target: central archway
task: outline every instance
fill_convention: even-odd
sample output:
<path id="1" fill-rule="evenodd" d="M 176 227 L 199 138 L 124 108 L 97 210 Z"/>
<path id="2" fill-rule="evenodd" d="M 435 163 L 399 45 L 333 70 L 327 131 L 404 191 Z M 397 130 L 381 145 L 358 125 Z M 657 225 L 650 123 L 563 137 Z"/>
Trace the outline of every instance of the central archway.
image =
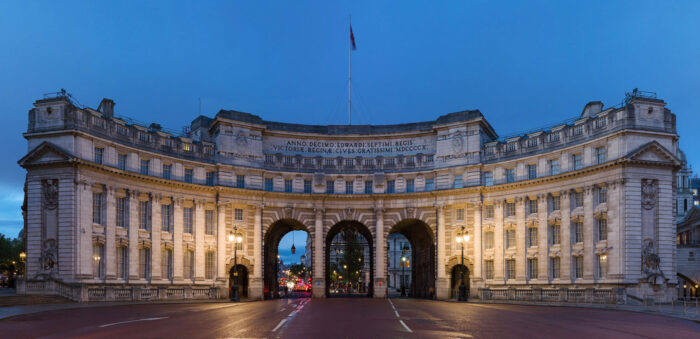
<path id="1" fill-rule="evenodd" d="M 421 220 L 417 219 L 406 219 L 397 223 L 390 229 L 389 234 L 394 233 L 400 233 L 407 239 L 410 245 L 410 263 L 406 266 L 411 268 L 410 285 L 408 289 L 408 297 L 423 298 L 433 299 L 435 292 L 435 275 L 436 271 L 435 260 L 435 245 L 433 233 L 429 226 Z"/>
<path id="2" fill-rule="evenodd" d="M 357 221 L 344 220 L 337 223 L 327 233 L 325 244 L 325 271 L 326 293 L 326 297 L 337 296 L 362 296 L 373 297 L 374 266 L 373 239 L 370 230 L 363 224 Z M 343 270 L 355 275 L 357 282 L 350 282 L 350 290 L 356 291 L 350 294 L 347 289 L 345 291 L 339 290 L 338 286 L 331 286 L 337 284 L 340 276 L 334 269 L 338 271 Z M 346 267 L 349 253 L 342 253 L 347 249 L 358 252 L 353 258 L 353 264 L 357 266 L 354 272 L 352 267 Z M 335 267 L 332 265 L 338 265 L 342 261 L 343 267 Z M 345 282 L 345 287 L 347 288 L 347 282 Z M 341 278 L 341 281 L 348 281 Z M 330 260 L 332 255 L 334 260 Z M 354 259 L 358 259 L 356 264 Z M 334 287 L 333 292 L 331 287 Z"/>
<path id="3" fill-rule="evenodd" d="M 278 254 L 279 244 L 285 234 L 292 231 L 305 231 L 310 235 L 309 231 L 305 225 L 299 221 L 294 219 L 281 219 L 271 224 L 267 230 L 263 241 L 264 249 L 264 264 L 263 285 L 264 299 L 280 298 L 278 279 L 279 261 Z"/>

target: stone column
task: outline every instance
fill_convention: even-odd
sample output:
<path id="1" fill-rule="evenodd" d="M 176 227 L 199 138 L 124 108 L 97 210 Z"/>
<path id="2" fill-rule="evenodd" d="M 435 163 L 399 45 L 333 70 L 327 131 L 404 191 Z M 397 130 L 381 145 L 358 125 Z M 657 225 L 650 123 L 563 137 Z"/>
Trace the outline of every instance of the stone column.
<path id="1" fill-rule="evenodd" d="M 194 281 L 203 281 L 205 278 L 204 270 L 205 268 L 203 264 L 205 260 L 204 258 L 205 248 L 204 249 L 205 222 L 204 201 L 195 201 L 194 210 L 194 221 L 195 251 L 196 262 L 200 263 L 199 265 L 195 265 L 195 274 Z M 176 256 L 174 259 L 174 264 L 179 262 L 179 266 L 184 267 L 184 254 L 179 257 L 179 260 Z"/>
<path id="2" fill-rule="evenodd" d="M 161 195 L 151 195 L 150 208 L 151 217 L 150 226 L 152 246 L 151 247 L 151 280 L 161 280 L 161 249 L 162 243 L 161 239 L 162 225 L 162 218 Z M 138 266 L 138 255 L 137 253 L 136 262 Z M 170 205 L 174 204 L 172 201 Z"/>
<path id="3" fill-rule="evenodd" d="M 547 282 L 549 277 L 548 271 L 549 259 L 548 225 L 548 194 L 540 194 L 538 197 L 538 239 L 538 276 L 537 280 L 543 282 Z"/>
<path id="4" fill-rule="evenodd" d="M 80 244 L 79 252 L 80 260 L 80 267 L 79 278 L 88 279 L 92 279 L 93 275 L 93 258 L 92 254 L 93 248 L 92 234 L 93 224 L 93 193 L 92 186 L 86 182 L 82 182 L 79 186 L 79 195 L 81 203 L 79 206 Z M 31 230 L 29 223 L 31 222 L 28 209 L 27 219 L 28 224 L 27 227 L 27 254 L 29 259 L 32 244 L 30 244 L 29 237 L 32 235 L 28 232 Z M 28 208 L 32 197 L 29 196 L 30 192 L 28 190 Z M 26 261 L 28 270 L 33 263 Z M 39 250 L 41 247 L 37 247 Z"/>
<path id="5" fill-rule="evenodd" d="M 249 279 L 249 298 L 256 300 L 262 300 L 264 296 L 264 287 L 262 274 L 263 264 L 262 241 L 263 243 L 262 234 L 262 204 L 254 206 L 255 213 L 254 213 L 253 236 L 254 265 L 252 278 Z"/>
<path id="6" fill-rule="evenodd" d="M 174 257 L 173 264 L 173 281 L 182 281 L 183 277 L 182 261 L 183 257 L 183 234 L 184 230 L 183 219 L 183 203 L 182 198 L 175 198 L 173 204 L 174 210 L 173 225 L 173 248 L 172 252 Z M 204 261 L 196 261 L 200 258 L 195 258 L 195 267 L 204 265 Z"/>
<path id="7" fill-rule="evenodd" d="M 473 272 L 471 272 L 471 279 L 473 283 L 470 284 L 471 290 L 470 295 L 476 295 L 477 288 L 482 287 L 483 276 L 482 273 L 482 254 L 483 250 L 482 239 L 482 204 L 480 200 L 473 203 L 474 211 L 473 221 L 474 229 L 473 240 L 474 238 L 473 247 L 474 258 L 473 265 Z"/>
<path id="8" fill-rule="evenodd" d="M 325 255 L 323 221 L 324 209 L 319 207 L 315 209 L 315 217 L 313 249 L 313 274 L 312 285 L 313 283 L 312 292 L 314 298 L 325 298 L 325 267 L 324 263 Z"/>
<path id="9" fill-rule="evenodd" d="M 498 200 L 494 202 L 494 275 L 493 284 L 504 284 L 504 264 L 505 266 L 504 257 L 505 242 L 504 233 L 504 224 L 503 226 L 504 213 L 503 208 L 504 200 Z"/>
<path id="10" fill-rule="evenodd" d="M 374 287 L 374 298 L 385 298 L 387 295 L 385 264 L 386 254 L 385 248 L 386 244 L 384 238 L 383 212 L 384 212 L 382 201 L 378 201 L 375 210 L 376 227 L 375 230 L 375 264 Z"/>
<path id="11" fill-rule="evenodd" d="M 129 217 L 128 240 L 128 276 L 129 280 L 138 280 L 138 254 L 139 220 L 139 192 L 131 191 L 129 197 Z"/>
<path id="12" fill-rule="evenodd" d="M 116 196 L 115 187 L 112 186 L 108 186 L 106 201 L 106 223 L 104 253 L 103 252 L 104 258 L 102 258 L 106 270 L 105 279 L 107 280 L 116 278 L 116 245 L 115 241 L 116 231 Z"/>
<path id="13" fill-rule="evenodd" d="M 592 283 L 594 278 L 594 262 L 596 261 L 595 250 L 595 232 L 594 203 L 593 195 L 594 189 L 591 185 L 584 188 L 584 220 L 583 224 L 584 230 L 584 263 L 583 278 Z"/>
<path id="14" fill-rule="evenodd" d="M 570 192 L 566 190 L 560 193 L 560 209 L 561 214 L 560 237 L 561 246 L 560 257 L 560 280 L 564 283 L 571 283 L 571 245 L 572 241 L 571 226 Z"/>
<path id="15" fill-rule="evenodd" d="M 526 235 L 527 231 L 525 207 L 525 200 L 528 197 L 518 197 L 516 200 L 516 250 L 515 254 L 516 266 L 516 280 L 520 283 L 525 283 L 527 274 L 527 252 Z"/>
<path id="16" fill-rule="evenodd" d="M 446 249 L 445 243 L 446 239 L 445 230 L 446 229 L 444 206 L 442 205 L 436 205 L 437 221 L 437 268 L 436 293 L 437 300 L 445 300 L 449 298 L 449 287 L 448 280 L 445 273 L 445 253 Z"/>
<path id="17" fill-rule="evenodd" d="M 222 280 L 228 280 L 228 272 L 226 272 L 226 266 L 225 262 L 226 256 L 226 238 L 227 236 L 225 226 L 225 204 L 221 203 L 217 203 L 217 229 L 216 233 L 217 235 L 217 268 L 218 278 Z"/>
<path id="18" fill-rule="evenodd" d="M 622 181 L 614 181 L 608 185 L 608 195 L 606 204 L 608 207 L 607 217 L 608 237 L 608 247 L 614 248 L 607 253 L 608 263 L 607 279 L 622 279 L 622 266 L 621 259 L 623 242 L 621 235 L 622 234 L 621 217 L 621 206 L 620 202 L 622 198 L 620 193 L 622 186 Z"/>

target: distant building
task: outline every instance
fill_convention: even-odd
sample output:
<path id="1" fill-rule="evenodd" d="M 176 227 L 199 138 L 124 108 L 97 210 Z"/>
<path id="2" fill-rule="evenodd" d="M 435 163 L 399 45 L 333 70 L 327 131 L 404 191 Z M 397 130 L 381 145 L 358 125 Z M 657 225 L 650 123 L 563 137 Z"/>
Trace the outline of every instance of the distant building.
<path id="1" fill-rule="evenodd" d="M 391 233 L 388 238 L 388 255 L 387 259 L 388 273 L 388 284 L 389 288 L 401 289 L 402 280 L 408 290 L 411 282 L 411 250 L 409 241 L 406 237 L 399 233 Z M 406 263 L 402 262 L 402 257 L 406 257 Z"/>
<path id="2" fill-rule="evenodd" d="M 683 151 L 679 148 L 676 154 L 683 166 L 676 174 L 676 178 L 677 218 L 677 222 L 681 222 L 693 205 L 695 205 L 695 196 L 697 196 L 697 188 L 693 188 L 691 184 L 691 180 L 700 181 L 696 179 L 691 179 L 692 173 L 692 168 L 688 165 L 686 157 Z"/>

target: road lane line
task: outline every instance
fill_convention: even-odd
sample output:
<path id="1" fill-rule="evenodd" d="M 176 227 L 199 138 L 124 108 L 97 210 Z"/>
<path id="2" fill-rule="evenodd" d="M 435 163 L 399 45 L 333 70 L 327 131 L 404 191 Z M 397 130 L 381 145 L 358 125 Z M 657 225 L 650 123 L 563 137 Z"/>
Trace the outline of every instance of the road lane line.
<path id="1" fill-rule="evenodd" d="M 147 318 L 132 320 L 120 322 L 105 324 L 97 326 L 101 328 L 112 326 L 129 323 L 144 321 L 152 321 L 156 320 L 165 319 L 169 317 L 156 317 L 154 318 Z"/>
<path id="2" fill-rule="evenodd" d="M 400 316 L 390 299 L 389 300 L 390 304 L 392 308 L 393 309 L 395 314 L 397 318 L 400 318 Z"/>
<path id="3" fill-rule="evenodd" d="M 413 333 L 413 331 L 401 320 L 399 320 L 400 322 L 403 326 L 409 333 Z"/>
<path id="4" fill-rule="evenodd" d="M 286 318 L 284 319 L 282 319 L 278 325 L 272 330 L 272 332 L 276 332 L 285 322 L 287 322 L 288 319 Z"/>

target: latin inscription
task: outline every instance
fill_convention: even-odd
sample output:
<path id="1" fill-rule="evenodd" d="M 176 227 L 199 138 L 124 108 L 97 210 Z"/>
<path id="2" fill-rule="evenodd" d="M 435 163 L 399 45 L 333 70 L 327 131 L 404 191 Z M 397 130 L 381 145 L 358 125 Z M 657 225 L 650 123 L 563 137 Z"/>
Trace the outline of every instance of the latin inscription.
<path id="1" fill-rule="evenodd" d="M 353 156 L 360 155 L 367 156 L 401 154 L 434 153 L 435 146 L 434 139 L 429 137 L 372 141 L 317 140 L 313 139 L 306 140 L 302 139 L 286 139 L 270 137 L 264 139 L 266 153 L 273 153 L 333 156 Z"/>

